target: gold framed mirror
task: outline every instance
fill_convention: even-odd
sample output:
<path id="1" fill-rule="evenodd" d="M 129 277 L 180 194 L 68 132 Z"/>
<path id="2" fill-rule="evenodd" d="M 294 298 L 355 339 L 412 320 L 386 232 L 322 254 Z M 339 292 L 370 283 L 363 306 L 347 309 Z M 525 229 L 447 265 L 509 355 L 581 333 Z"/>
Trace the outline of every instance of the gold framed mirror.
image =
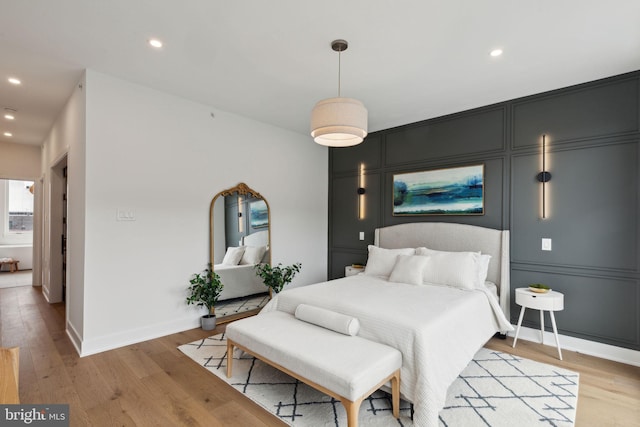
<path id="1" fill-rule="evenodd" d="M 268 202 L 262 195 L 245 184 L 241 183 L 236 186 L 219 192 L 213 198 L 210 205 L 210 261 L 212 268 L 219 276 L 224 286 L 216 307 L 217 322 L 221 323 L 256 314 L 269 300 L 268 288 L 263 284 L 261 278 L 255 274 L 255 265 L 259 263 L 271 263 L 271 215 Z"/>

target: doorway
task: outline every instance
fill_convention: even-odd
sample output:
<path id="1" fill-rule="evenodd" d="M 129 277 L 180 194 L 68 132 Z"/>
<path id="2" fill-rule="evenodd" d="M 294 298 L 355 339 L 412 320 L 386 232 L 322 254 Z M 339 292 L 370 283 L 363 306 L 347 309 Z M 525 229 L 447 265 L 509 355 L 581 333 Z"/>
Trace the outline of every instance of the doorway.
<path id="1" fill-rule="evenodd" d="M 65 154 L 51 169 L 50 194 L 49 200 L 50 206 L 49 233 L 49 269 L 48 286 L 45 286 L 45 295 L 49 303 L 56 303 L 65 301 L 66 297 L 67 273 L 66 265 L 67 221 L 67 157 Z"/>
<path id="2" fill-rule="evenodd" d="M 26 179 L 2 179 L 0 181 L 0 262 L 0 288 L 22 286 L 32 285 L 33 252 L 34 220 L 34 181 Z"/>

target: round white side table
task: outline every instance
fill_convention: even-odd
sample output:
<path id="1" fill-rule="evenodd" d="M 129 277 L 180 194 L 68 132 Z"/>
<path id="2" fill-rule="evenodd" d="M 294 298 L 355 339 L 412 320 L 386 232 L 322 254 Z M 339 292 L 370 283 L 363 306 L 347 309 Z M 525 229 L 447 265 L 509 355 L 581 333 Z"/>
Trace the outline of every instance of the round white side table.
<path id="1" fill-rule="evenodd" d="M 355 267 L 351 266 L 346 266 L 345 269 L 345 277 L 347 277 L 355 275 L 360 273 L 364 271 L 364 267 L 360 268 Z"/>
<path id="2" fill-rule="evenodd" d="M 537 293 L 532 291 L 527 288 L 518 288 L 515 290 L 516 302 L 521 308 L 515 336 L 512 347 L 515 347 L 526 308 L 535 309 L 540 310 L 541 339 L 541 343 L 544 344 L 544 311 L 549 311 L 560 361 L 562 357 L 554 314 L 554 311 L 560 311 L 564 309 L 564 294 L 554 291 L 550 291 L 546 293 Z"/>

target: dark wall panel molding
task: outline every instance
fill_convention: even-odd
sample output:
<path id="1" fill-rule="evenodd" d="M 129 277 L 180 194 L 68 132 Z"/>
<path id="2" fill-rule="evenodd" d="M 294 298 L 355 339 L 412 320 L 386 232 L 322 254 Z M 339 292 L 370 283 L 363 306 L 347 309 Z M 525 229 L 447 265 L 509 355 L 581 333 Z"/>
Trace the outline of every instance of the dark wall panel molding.
<path id="1" fill-rule="evenodd" d="M 363 218 L 359 218 L 358 176 L 336 178 L 332 182 L 332 195 L 329 208 L 332 218 L 341 218 L 341 220 L 332 224 L 330 228 L 331 246 L 335 248 L 363 250 L 367 250 L 367 245 L 373 243 L 373 231 L 380 222 L 379 212 L 381 204 L 380 200 L 382 193 L 380 183 L 382 177 L 378 174 L 365 175 L 365 193 L 363 199 L 364 208 L 363 212 Z M 365 232 L 365 240 L 359 240 L 359 232 Z"/>
<path id="2" fill-rule="evenodd" d="M 382 135 L 368 135 L 363 143 L 355 146 L 342 148 L 338 150 L 330 150 L 330 157 L 332 165 L 332 170 L 334 174 L 343 173 L 356 173 L 361 165 L 359 164 L 364 164 L 366 170 L 375 170 L 381 166 L 381 145 Z"/>
<path id="3" fill-rule="evenodd" d="M 512 108 L 513 122 L 513 149 L 524 148 L 539 145 L 541 134 L 546 134 L 550 141 L 557 143 L 569 142 L 581 139 L 638 132 L 640 115 L 638 102 L 639 80 L 635 77 L 609 83 L 564 90 L 514 103 Z"/>
<path id="4" fill-rule="evenodd" d="M 415 221 L 459 222 L 511 231 L 512 322 L 516 322 L 519 309 L 515 304 L 513 289 L 532 283 L 547 283 L 565 295 L 565 310 L 557 313 L 558 327 L 564 334 L 640 351 L 640 71 L 621 75 L 373 133 L 361 145 L 348 149 L 331 149 L 329 167 L 329 278 L 343 277 L 345 266 L 366 261 L 367 245 L 373 243 L 373 231 L 378 227 Z M 393 174 L 463 166 L 485 164 L 485 214 L 477 216 L 392 216 Z M 541 170 L 541 134 L 547 134 L 547 169 L 553 177 L 546 185 L 548 218 L 541 219 L 541 184 L 535 177 Z M 366 218 L 357 219 L 357 169 L 362 162 L 367 167 Z M 530 310 L 524 323 L 538 328 L 538 313 Z M 552 238 L 552 251 L 541 251 L 541 238 Z M 357 238 L 360 231 L 365 233 L 364 241 Z"/>
<path id="5" fill-rule="evenodd" d="M 427 122 L 420 126 L 393 129 L 386 136 L 386 145 L 385 164 L 389 166 L 405 164 L 410 161 L 417 163 L 474 154 L 501 151 L 505 148 L 505 106 L 499 108 L 474 110 L 466 114 Z"/>
<path id="6" fill-rule="evenodd" d="M 547 156 L 553 178 L 547 184 L 547 219 L 541 219 L 540 209 L 542 184 L 534 179 L 540 168 L 540 154 L 512 156 L 512 217 L 511 222 L 513 262 L 530 262 L 549 265 L 605 269 L 623 271 L 638 271 L 639 256 L 638 249 L 638 207 L 639 182 L 638 141 L 632 143 L 559 150 L 548 152 Z M 552 251 L 541 251 L 541 238 L 552 238 Z"/>

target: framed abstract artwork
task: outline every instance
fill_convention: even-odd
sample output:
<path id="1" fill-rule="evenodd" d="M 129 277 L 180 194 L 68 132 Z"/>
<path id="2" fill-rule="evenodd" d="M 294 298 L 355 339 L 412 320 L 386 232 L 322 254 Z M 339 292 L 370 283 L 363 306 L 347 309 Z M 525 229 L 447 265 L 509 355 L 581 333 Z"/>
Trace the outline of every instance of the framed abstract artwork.
<path id="1" fill-rule="evenodd" d="M 393 174 L 393 216 L 424 215 L 484 215 L 484 165 L 469 166 L 398 174 Z"/>
<path id="2" fill-rule="evenodd" d="M 250 224 L 252 228 L 258 228 L 267 227 L 269 224 L 269 220 L 268 209 L 266 204 L 264 200 L 254 201 L 249 203 L 250 217 Z"/>

